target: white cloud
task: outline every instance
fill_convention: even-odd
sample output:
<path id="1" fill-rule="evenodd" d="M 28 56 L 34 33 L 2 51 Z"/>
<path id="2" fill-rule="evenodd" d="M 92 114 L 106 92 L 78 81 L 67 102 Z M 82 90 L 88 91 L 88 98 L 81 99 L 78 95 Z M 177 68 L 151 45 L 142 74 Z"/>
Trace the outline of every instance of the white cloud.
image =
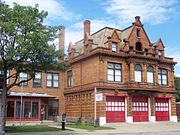
<path id="1" fill-rule="evenodd" d="M 34 8 L 35 4 L 39 4 L 39 9 L 42 10 L 48 11 L 48 22 L 53 21 L 51 20 L 60 18 L 66 20 L 76 19 L 81 16 L 79 15 L 75 16 L 74 13 L 73 13 L 64 7 L 60 0 L 5 0 L 5 2 L 11 6 L 12 6 L 14 2 L 21 5 L 28 6 L 33 6 Z"/>
<path id="2" fill-rule="evenodd" d="M 176 77 L 180 77 L 180 74 L 175 74 Z"/>
<path id="3" fill-rule="evenodd" d="M 137 15 L 142 17 L 143 22 L 147 22 L 151 24 L 158 24 L 163 22 L 169 19 L 170 15 L 176 12 L 176 5 L 175 5 L 177 0 L 107 0 L 105 1 L 107 2 L 103 3 L 105 11 L 109 14 L 119 19 L 119 22 L 126 24 L 132 22 L 134 17 L 137 16 Z"/>
<path id="4" fill-rule="evenodd" d="M 180 67 L 180 50 L 179 50 L 176 48 L 170 47 L 172 46 L 167 46 L 167 48 L 165 48 L 165 53 L 167 54 L 164 54 L 168 57 L 174 58 L 174 61 L 177 62 L 176 66 Z"/>
<path id="5" fill-rule="evenodd" d="M 67 48 L 69 44 L 69 42 L 73 42 L 74 43 L 82 39 L 83 37 L 83 21 L 79 21 L 81 22 L 78 22 L 66 28 L 65 32 L 66 36 L 64 37 L 66 37 L 65 42 L 65 48 Z M 91 34 L 97 31 L 106 26 L 111 27 L 115 27 L 116 29 L 118 25 L 117 24 L 114 20 L 112 21 L 111 19 L 107 18 L 101 18 L 97 19 L 94 19 L 90 20 L 91 22 L 90 26 L 91 25 L 90 29 L 91 27 Z"/>

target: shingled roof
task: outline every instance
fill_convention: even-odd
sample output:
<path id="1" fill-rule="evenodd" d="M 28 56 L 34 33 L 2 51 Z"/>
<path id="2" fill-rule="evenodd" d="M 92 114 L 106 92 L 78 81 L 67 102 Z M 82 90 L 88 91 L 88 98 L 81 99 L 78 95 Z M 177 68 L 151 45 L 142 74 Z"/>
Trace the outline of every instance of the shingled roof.
<path id="1" fill-rule="evenodd" d="M 93 42 L 93 48 L 99 47 L 103 47 L 107 48 L 108 47 L 107 43 L 108 39 L 108 37 L 111 37 L 114 31 L 116 31 L 118 35 L 121 40 L 126 39 L 128 38 L 133 28 L 133 25 L 132 25 L 128 27 L 123 30 L 116 29 L 109 27 L 105 27 L 94 33 L 89 36 L 92 38 Z M 83 48 L 84 44 L 84 40 L 83 39 L 79 41 L 74 44 L 73 47 L 75 50 L 75 52 L 82 53 L 83 53 L 84 49 L 83 50 L 84 46 Z"/>

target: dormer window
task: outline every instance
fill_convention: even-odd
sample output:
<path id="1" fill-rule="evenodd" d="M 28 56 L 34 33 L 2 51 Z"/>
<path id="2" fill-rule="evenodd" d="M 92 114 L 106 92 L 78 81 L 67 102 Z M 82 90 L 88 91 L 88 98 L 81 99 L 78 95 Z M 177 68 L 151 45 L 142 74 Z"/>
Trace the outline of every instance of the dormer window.
<path id="1" fill-rule="evenodd" d="M 159 57 L 160 56 L 162 56 L 162 51 L 160 49 L 158 52 Z"/>
<path id="2" fill-rule="evenodd" d="M 136 45 L 136 51 L 142 51 L 142 46 L 141 42 L 137 42 Z"/>
<path id="3" fill-rule="evenodd" d="M 117 50 L 116 46 L 117 48 L 117 43 L 113 42 L 112 45 L 112 52 L 116 52 Z"/>
<path id="4" fill-rule="evenodd" d="M 137 29 L 136 34 L 137 37 L 140 37 L 140 29 Z"/>

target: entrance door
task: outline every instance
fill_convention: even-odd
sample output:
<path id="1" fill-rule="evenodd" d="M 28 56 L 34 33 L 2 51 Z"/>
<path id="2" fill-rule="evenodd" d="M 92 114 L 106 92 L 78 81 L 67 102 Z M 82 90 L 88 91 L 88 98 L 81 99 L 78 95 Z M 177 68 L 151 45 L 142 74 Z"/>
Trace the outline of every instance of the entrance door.
<path id="1" fill-rule="evenodd" d="M 41 120 L 47 120 L 47 105 L 46 104 L 42 104 L 41 107 Z"/>
<path id="2" fill-rule="evenodd" d="M 155 98 L 155 111 L 156 121 L 169 121 L 169 99 L 167 98 Z"/>
<path id="3" fill-rule="evenodd" d="M 148 97 L 142 96 L 135 96 L 137 97 L 132 97 L 132 109 L 133 121 L 135 122 L 139 122 L 148 121 Z"/>
<path id="4" fill-rule="evenodd" d="M 125 97 L 113 96 L 107 96 L 106 99 L 106 121 L 107 123 L 112 122 L 125 122 Z"/>

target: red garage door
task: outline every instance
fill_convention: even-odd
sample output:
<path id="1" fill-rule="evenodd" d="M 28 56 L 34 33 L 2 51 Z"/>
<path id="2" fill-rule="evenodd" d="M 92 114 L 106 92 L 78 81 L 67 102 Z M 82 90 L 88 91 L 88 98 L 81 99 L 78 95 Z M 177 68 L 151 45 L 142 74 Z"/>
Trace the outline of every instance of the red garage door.
<path id="1" fill-rule="evenodd" d="M 139 122 L 148 121 L 148 97 L 141 96 L 141 97 L 139 96 L 137 97 L 132 97 L 132 111 L 133 121 L 135 122 Z"/>
<path id="2" fill-rule="evenodd" d="M 107 96 L 106 99 L 106 121 L 107 123 L 112 122 L 125 122 L 125 99 L 124 97 L 112 96 Z"/>
<path id="3" fill-rule="evenodd" d="M 167 98 L 155 98 L 155 111 L 156 121 L 169 121 L 169 99 Z"/>

